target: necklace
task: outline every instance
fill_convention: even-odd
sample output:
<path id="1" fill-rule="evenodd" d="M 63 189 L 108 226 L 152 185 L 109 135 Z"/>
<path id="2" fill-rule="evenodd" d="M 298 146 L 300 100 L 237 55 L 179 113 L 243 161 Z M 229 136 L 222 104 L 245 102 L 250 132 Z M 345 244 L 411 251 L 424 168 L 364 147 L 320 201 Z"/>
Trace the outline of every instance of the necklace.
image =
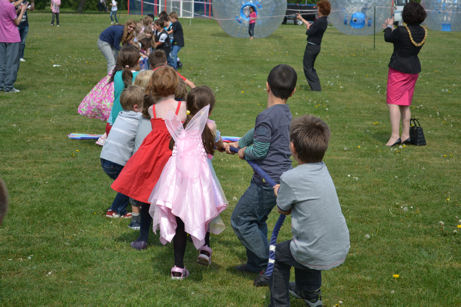
<path id="1" fill-rule="evenodd" d="M 426 27 L 422 26 L 420 26 L 424 29 L 425 33 L 424 37 L 420 43 L 416 43 L 413 38 L 410 30 L 406 24 L 404 24 L 404 26 L 407 31 L 409 35 L 410 40 L 413 45 L 417 47 L 421 47 L 425 42 L 427 37 L 428 31 Z"/>

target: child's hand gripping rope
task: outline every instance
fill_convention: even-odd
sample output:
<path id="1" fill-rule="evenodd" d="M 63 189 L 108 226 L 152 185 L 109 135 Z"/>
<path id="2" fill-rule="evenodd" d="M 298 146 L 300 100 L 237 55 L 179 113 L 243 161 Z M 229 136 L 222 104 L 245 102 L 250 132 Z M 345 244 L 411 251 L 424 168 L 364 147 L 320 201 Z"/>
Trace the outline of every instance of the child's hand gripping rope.
<path id="1" fill-rule="evenodd" d="M 271 236 L 269 250 L 269 258 L 268 263 L 266 269 L 264 273 L 267 281 L 272 275 L 275 259 L 275 251 L 277 240 L 278 234 L 283 223 L 285 219 L 286 215 L 282 214 L 281 213 L 275 225 Z M 271 185 L 273 187 L 277 185 L 275 181 L 263 170 L 257 164 L 252 161 L 246 160 L 256 173 L 262 177 L 264 181 Z M 239 148 L 234 147 L 230 146 L 229 148 L 231 152 L 238 154 Z M 257 284 L 258 279 L 255 282 L 255 286 L 262 286 L 262 284 Z"/>

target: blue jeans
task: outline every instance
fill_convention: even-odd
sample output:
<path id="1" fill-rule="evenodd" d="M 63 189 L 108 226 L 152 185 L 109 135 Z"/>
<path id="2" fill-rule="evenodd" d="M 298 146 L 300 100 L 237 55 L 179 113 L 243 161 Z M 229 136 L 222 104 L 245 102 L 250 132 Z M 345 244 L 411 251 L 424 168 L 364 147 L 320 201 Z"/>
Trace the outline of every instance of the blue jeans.
<path id="1" fill-rule="evenodd" d="M 251 23 L 253 24 L 249 24 L 249 35 L 250 37 L 254 37 L 254 35 L 255 23 Z"/>
<path id="2" fill-rule="evenodd" d="M 18 28 L 19 30 L 21 40 L 20 44 L 19 53 L 19 58 L 24 58 L 25 41 L 29 30 L 29 25 L 25 23 L 21 23 Z"/>
<path id="3" fill-rule="evenodd" d="M 56 19 L 56 25 L 59 26 L 59 13 L 52 13 L 52 16 L 51 25 L 54 25 L 55 17 Z"/>
<path id="4" fill-rule="evenodd" d="M 270 288 L 271 292 L 271 306 L 290 306 L 289 291 L 289 283 L 291 266 L 295 268 L 295 272 L 296 292 L 300 294 L 304 298 L 312 298 L 321 287 L 321 271 L 310 269 L 297 262 L 292 256 L 290 248 L 291 240 L 282 242 L 276 245 L 274 270 L 273 271 Z"/>
<path id="5" fill-rule="evenodd" d="M 128 206 L 129 202 L 129 197 L 123 194 L 119 193 L 118 192 L 110 208 L 110 210 L 111 210 L 121 215 L 127 214 L 126 213 L 126 207 Z M 105 159 L 101 159 L 101 165 L 105 173 L 111 178 L 115 180 L 123 169 L 123 166 L 106 160 Z"/>
<path id="6" fill-rule="evenodd" d="M 111 9 L 110 16 L 111 22 L 114 22 L 115 19 L 115 23 L 118 23 L 117 15 L 117 11 L 112 11 Z"/>
<path id="7" fill-rule="evenodd" d="M 179 68 L 178 67 L 177 62 L 177 57 L 179 52 L 182 47 L 178 45 L 173 45 L 171 51 L 169 55 L 168 61 L 169 62 L 167 63 L 175 69 Z"/>
<path id="8" fill-rule="evenodd" d="M 17 77 L 17 74 L 19 66 L 19 42 L 15 43 L 8 43 L 0 42 L 0 90 L 9 91 L 12 89 Z"/>
<path id="9" fill-rule="evenodd" d="M 267 238 L 267 226 L 266 221 L 270 212 L 277 202 L 272 187 L 258 185 L 252 181 L 247 189 L 238 202 L 232 214 L 231 220 L 231 224 L 237 236 L 246 249 L 247 259 L 247 269 L 255 272 L 259 272 L 265 269 L 267 265 L 269 253 L 269 246 Z"/>

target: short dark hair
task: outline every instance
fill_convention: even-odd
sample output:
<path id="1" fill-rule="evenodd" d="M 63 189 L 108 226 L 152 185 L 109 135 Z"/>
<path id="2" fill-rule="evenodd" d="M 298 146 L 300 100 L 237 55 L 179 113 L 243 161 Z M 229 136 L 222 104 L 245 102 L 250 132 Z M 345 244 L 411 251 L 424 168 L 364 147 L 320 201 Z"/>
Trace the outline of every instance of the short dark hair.
<path id="1" fill-rule="evenodd" d="M 297 74 L 295 70 L 291 66 L 284 64 L 279 64 L 272 69 L 268 76 L 267 81 L 271 91 L 273 94 L 275 96 L 282 99 L 288 99 L 291 95 L 296 87 L 297 79 Z"/>
<path id="2" fill-rule="evenodd" d="M 331 9 L 331 5 L 329 1 L 327 0 L 321 0 L 317 2 L 317 5 L 319 10 L 322 15 L 327 16 L 330 14 Z"/>
<path id="3" fill-rule="evenodd" d="M 165 65 L 167 63 L 167 59 L 165 51 L 160 49 L 158 49 L 150 53 L 149 58 L 149 62 L 152 68 L 154 68 Z"/>
<path id="4" fill-rule="evenodd" d="M 418 25 L 422 23 L 425 19 L 427 15 L 425 10 L 419 3 L 412 1 L 411 1 L 405 5 L 402 14 L 402 18 L 405 23 L 409 25 Z"/>
<path id="5" fill-rule="evenodd" d="M 292 120 L 290 128 L 290 141 L 292 142 L 298 158 L 301 162 L 310 163 L 321 162 L 327 149 L 330 135 L 330 131 L 327 124 L 321 119 L 311 115 L 306 115 L 299 117 Z"/>

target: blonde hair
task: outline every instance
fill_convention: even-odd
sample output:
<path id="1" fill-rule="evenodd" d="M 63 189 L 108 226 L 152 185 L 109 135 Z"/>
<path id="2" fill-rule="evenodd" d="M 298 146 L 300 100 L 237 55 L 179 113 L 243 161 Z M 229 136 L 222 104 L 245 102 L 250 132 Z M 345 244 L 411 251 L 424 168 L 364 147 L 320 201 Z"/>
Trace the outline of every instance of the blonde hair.
<path id="1" fill-rule="evenodd" d="M 134 85 L 138 86 L 144 89 L 145 90 L 152 76 L 153 72 L 152 70 L 146 70 L 139 72 L 135 80 Z"/>
<path id="2" fill-rule="evenodd" d="M 177 21 L 178 17 L 178 16 L 176 12 L 175 11 L 171 11 L 173 12 L 170 12 L 169 17 L 172 18 L 176 19 Z"/>
<path id="3" fill-rule="evenodd" d="M 137 25 L 135 21 L 131 20 L 128 20 L 125 24 L 123 34 L 121 40 L 121 44 L 123 45 L 127 44 L 135 37 L 135 33 L 128 33 L 128 25 L 134 25 L 136 29 L 136 27 Z"/>
<path id="4" fill-rule="evenodd" d="M 153 21 L 152 17 L 148 16 L 146 16 L 142 18 L 142 23 L 144 26 L 148 26 L 153 23 Z"/>
<path id="5" fill-rule="evenodd" d="M 123 110 L 127 110 L 130 111 L 134 110 L 134 106 L 137 105 L 139 109 L 142 109 L 143 105 L 144 97 L 144 89 L 136 85 L 130 85 L 123 91 L 120 97 L 120 103 L 123 109 Z"/>

